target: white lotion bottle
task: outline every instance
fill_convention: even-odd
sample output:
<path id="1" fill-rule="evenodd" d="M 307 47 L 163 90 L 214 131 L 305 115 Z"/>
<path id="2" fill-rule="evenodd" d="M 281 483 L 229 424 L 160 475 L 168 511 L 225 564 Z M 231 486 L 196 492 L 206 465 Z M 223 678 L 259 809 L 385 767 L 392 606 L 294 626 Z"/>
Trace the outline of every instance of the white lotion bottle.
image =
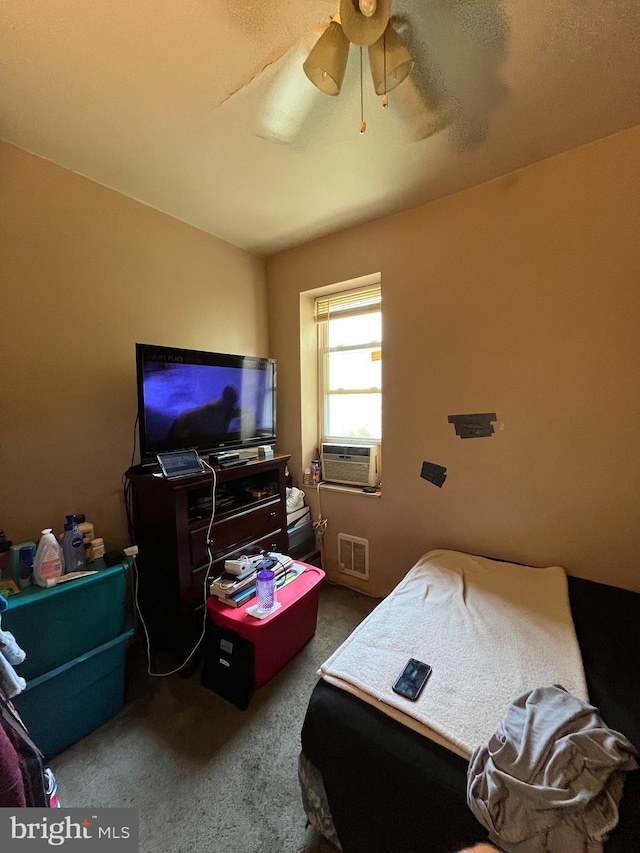
<path id="1" fill-rule="evenodd" d="M 36 552 L 33 569 L 33 578 L 36 584 L 43 587 L 51 586 L 62 575 L 64 566 L 62 550 L 56 538 L 52 533 L 52 529 L 48 528 L 43 530 Z"/>

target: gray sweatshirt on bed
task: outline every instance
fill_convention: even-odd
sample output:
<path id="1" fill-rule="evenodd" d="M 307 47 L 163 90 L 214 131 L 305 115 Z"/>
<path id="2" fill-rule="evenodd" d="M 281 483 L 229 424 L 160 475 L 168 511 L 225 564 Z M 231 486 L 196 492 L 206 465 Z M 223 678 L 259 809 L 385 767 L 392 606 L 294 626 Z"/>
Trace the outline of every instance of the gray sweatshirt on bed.
<path id="1" fill-rule="evenodd" d="M 557 686 L 535 688 L 515 699 L 508 708 L 505 718 L 487 744 L 477 748 L 471 757 L 468 773 L 467 801 L 474 815 L 490 832 L 491 840 L 507 853 L 601 853 L 603 841 L 618 822 L 618 804 L 622 795 L 625 772 L 637 768 L 635 748 L 623 735 L 607 728 L 596 709 Z"/>

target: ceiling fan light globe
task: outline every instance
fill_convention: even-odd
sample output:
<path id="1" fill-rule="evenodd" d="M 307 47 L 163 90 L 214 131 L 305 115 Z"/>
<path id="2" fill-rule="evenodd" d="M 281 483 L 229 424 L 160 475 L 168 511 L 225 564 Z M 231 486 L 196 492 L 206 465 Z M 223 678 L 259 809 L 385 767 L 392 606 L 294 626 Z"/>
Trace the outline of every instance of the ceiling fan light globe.
<path id="1" fill-rule="evenodd" d="M 377 95 L 383 95 L 391 91 L 407 77 L 413 68 L 414 62 L 399 36 L 390 24 L 381 38 L 369 47 L 369 62 L 373 84 Z"/>
<path id="2" fill-rule="evenodd" d="M 340 24 L 332 20 L 327 28 L 317 41 L 303 64 L 304 72 L 313 85 L 326 94 L 333 96 L 339 95 L 345 73 L 349 49 L 349 42 L 345 35 Z"/>
<path id="3" fill-rule="evenodd" d="M 377 7 L 377 0 L 359 0 L 358 6 L 361 13 L 366 17 L 371 17 L 375 14 Z"/>
<path id="4" fill-rule="evenodd" d="M 389 22 L 391 0 L 377 0 L 373 5 L 369 2 L 362 1 L 367 11 L 365 12 L 359 0 L 340 0 L 340 16 L 345 35 L 351 43 L 363 47 L 367 47 L 371 45 L 381 37 Z"/>

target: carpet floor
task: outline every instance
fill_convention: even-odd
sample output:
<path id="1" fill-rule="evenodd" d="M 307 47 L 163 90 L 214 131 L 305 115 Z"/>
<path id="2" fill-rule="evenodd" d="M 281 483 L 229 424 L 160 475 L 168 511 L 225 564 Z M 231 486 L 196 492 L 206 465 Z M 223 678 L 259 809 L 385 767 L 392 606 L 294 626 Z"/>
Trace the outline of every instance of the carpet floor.
<path id="1" fill-rule="evenodd" d="M 140 816 L 140 853 L 186 853 L 190 851 L 229 853 L 335 853 L 335 849 L 306 826 L 297 775 L 300 733 L 309 697 L 317 679 L 316 670 L 379 601 L 325 582 L 320 589 L 318 625 L 315 636 L 275 677 L 253 695 L 248 711 L 241 711 L 200 684 L 200 668 L 188 679 L 175 674 L 167 677 L 149 677 L 141 646 L 129 656 L 125 707 L 115 718 L 49 762 L 57 778 L 59 799 L 64 807 L 136 807 Z"/>

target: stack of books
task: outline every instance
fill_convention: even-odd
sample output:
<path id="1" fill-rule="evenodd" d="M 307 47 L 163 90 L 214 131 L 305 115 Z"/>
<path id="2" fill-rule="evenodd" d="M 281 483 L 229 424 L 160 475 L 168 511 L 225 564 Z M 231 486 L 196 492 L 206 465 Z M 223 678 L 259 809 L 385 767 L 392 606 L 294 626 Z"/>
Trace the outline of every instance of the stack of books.
<path id="1" fill-rule="evenodd" d="M 242 580 L 238 580 L 235 576 L 225 573 L 210 584 L 209 590 L 211 595 L 215 596 L 227 606 L 239 607 L 256 597 L 256 570 Z M 287 555 L 272 553 L 265 555 L 265 561 L 270 569 L 276 574 L 276 591 L 296 578 L 303 571 L 302 567 L 294 565 L 293 560 Z"/>

